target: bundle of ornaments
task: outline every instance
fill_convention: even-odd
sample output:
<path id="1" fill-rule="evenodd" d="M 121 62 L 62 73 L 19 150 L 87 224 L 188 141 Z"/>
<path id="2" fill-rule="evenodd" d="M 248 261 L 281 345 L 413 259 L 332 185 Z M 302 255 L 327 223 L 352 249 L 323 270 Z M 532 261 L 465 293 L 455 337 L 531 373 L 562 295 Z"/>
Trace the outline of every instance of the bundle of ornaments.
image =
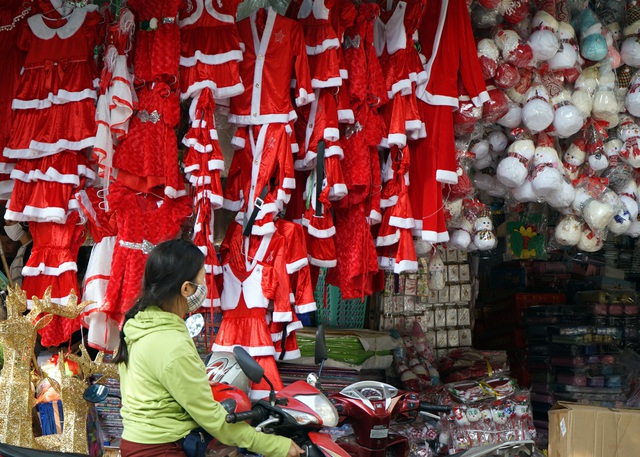
<path id="1" fill-rule="evenodd" d="M 623 2 L 599 0 L 477 0 L 470 5 L 479 58 L 491 100 L 479 109 L 464 93 L 460 98 L 460 109 L 454 114 L 460 178 L 458 185 L 444 189 L 445 205 L 452 246 L 459 249 L 486 249 L 494 246 L 491 221 L 486 221 L 485 197 L 505 199 L 508 208 L 516 210 L 529 202 L 544 202 L 561 214 L 552 241 L 553 247 L 576 246 L 579 250 L 593 252 L 600 249 L 607 234 L 640 236 L 638 184 L 640 180 L 640 6 L 638 0 Z"/>
<path id="2" fill-rule="evenodd" d="M 535 439 L 536 431 L 533 423 L 529 392 L 518 388 L 514 380 L 503 374 L 486 375 L 478 380 L 462 381 L 432 388 L 421 396 L 430 403 L 452 406 L 450 412 L 440 415 L 439 423 L 433 428 L 428 422 L 424 428 L 425 438 L 440 455 L 453 454 L 475 447 L 502 443 L 510 441 Z M 434 437 L 434 429 L 438 432 Z"/>

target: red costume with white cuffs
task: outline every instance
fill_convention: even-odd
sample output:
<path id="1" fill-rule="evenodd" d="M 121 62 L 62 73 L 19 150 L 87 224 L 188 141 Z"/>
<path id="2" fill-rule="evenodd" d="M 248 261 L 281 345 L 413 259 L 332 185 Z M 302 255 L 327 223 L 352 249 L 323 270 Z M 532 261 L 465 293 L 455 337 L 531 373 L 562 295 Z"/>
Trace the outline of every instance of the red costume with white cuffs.
<path id="1" fill-rule="evenodd" d="M 277 390 L 283 387 L 275 363 L 276 352 L 266 318 L 269 305 L 273 301 L 273 310 L 271 317 L 273 322 L 291 322 L 293 318 L 290 301 L 290 289 L 287 268 L 287 240 L 277 232 L 267 234 L 261 237 L 242 237 L 242 225 L 231 223 L 220 249 L 222 264 L 222 288 L 220 300 L 223 317 L 212 351 L 231 351 L 233 347 L 239 345 L 246 349 L 263 367 Z M 252 396 L 259 396 L 266 386 L 261 384 L 252 387 Z"/>
<path id="2" fill-rule="evenodd" d="M 295 101 L 297 106 L 302 106 L 314 100 L 303 32 L 300 24 L 276 13 L 273 9 L 268 8 L 265 26 L 261 38 L 256 23 L 256 18 L 260 10 L 256 11 L 249 17 L 237 23 L 238 32 L 245 51 L 240 67 L 241 76 L 245 92 L 231 99 L 229 122 L 241 125 L 260 125 L 272 123 L 287 123 L 297 117 L 291 103 L 290 90 L 290 81 L 295 78 Z"/>
<path id="3" fill-rule="evenodd" d="M 444 242 L 448 240 L 444 216 L 441 183 L 457 184 L 457 165 L 454 141 L 453 112 L 458 106 L 458 81 L 459 77 L 476 107 L 489 100 L 478 59 L 473 33 L 465 0 L 434 0 L 427 3 L 427 10 L 419 30 L 419 40 L 427 62 L 425 66 L 427 82 L 417 86 L 420 116 L 427 126 L 427 137 L 410 144 L 413 162 L 410 173 L 412 185 L 409 190 L 416 224 L 415 234 L 430 242 Z"/>
<path id="4" fill-rule="evenodd" d="M 180 62 L 181 98 L 185 99 L 196 95 L 204 88 L 210 89 L 216 100 L 227 99 L 242 93 L 244 89 L 240 75 L 239 63 L 243 58 L 235 18 L 240 0 L 194 0 L 193 9 L 189 16 L 181 16 L 178 23 L 180 28 Z"/>
<path id="5" fill-rule="evenodd" d="M 17 94 L 12 104 L 14 115 L 11 136 L 4 150 L 4 157 L 34 159 L 57 153 L 65 149 L 79 151 L 94 144 L 96 129 L 95 118 L 96 84 L 98 75 L 93 56 L 94 47 L 98 40 L 97 26 L 100 20 L 96 5 L 89 5 L 84 8 L 76 8 L 61 26 L 39 14 L 28 18 L 19 32 L 17 46 L 27 52 Z"/>

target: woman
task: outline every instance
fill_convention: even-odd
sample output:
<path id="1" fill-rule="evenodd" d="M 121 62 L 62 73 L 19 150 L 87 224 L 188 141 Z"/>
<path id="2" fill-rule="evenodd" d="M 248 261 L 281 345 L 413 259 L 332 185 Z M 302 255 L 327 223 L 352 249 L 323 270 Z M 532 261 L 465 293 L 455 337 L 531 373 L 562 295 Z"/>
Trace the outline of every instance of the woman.
<path id="1" fill-rule="evenodd" d="M 206 296 L 204 256 L 193 243 L 183 240 L 171 240 L 160 244 L 153 249 L 148 258 L 145 269 L 142 293 L 136 304 L 127 312 L 114 362 L 119 364 L 124 432 L 120 449 L 122 457 L 186 457 L 178 442 L 199 425 L 224 444 L 246 448 L 269 457 L 298 457 L 303 451 L 288 438 L 259 433 L 247 423 L 227 424 L 225 420 L 226 411 L 213 399 L 203 363 L 187 330 L 183 318 L 187 312 L 192 312 L 199 308 Z"/>

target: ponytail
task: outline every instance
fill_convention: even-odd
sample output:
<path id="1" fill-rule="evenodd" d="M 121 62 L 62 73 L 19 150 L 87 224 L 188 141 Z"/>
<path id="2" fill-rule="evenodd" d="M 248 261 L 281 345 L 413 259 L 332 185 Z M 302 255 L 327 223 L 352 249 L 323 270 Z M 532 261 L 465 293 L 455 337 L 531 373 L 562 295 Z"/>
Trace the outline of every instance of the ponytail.
<path id="1" fill-rule="evenodd" d="M 164 242 L 156 246 L 149 255 L 145 268 L 142 291 L 134 306 L 126 312 L 119 336 L 120 342 L 111 363 L 127 363 L 129 354 L 125 339 L 124 328 L 128 320 L 135 317 L 137 313 L 155 305 L 163 308 L 169 306 L 179 293 L 182 285 L 185 281 L 194 281 L 204 264 L 204 255 L 196 245 L 186 240 L 179 239 Z"/>

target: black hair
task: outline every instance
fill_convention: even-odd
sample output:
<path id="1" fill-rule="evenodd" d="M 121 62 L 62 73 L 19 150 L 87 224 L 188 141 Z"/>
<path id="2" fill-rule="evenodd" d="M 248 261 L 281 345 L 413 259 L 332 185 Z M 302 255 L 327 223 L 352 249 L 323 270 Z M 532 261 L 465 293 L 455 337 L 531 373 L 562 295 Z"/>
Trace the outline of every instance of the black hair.
<path id="1" fill-rule="evenodd" d="M 189 241 L 181 239 L 175 239 L 158 244 L 150 253 L 146 263 L 141 294 L 133 307 L 126 312 L 120 335 L 120 343 L 112 362 L 117 363 L 123 362 L 126 364 L 128 360 L 128 352 L 125 341 L 124 324 L 139 312 L 153 305 L 163 308 L 172 305 L 173 300 L 180 292 L 182 285 L 185 281 L 194 281 L 204 264 L 204 255 L 196 245 Z"/>

